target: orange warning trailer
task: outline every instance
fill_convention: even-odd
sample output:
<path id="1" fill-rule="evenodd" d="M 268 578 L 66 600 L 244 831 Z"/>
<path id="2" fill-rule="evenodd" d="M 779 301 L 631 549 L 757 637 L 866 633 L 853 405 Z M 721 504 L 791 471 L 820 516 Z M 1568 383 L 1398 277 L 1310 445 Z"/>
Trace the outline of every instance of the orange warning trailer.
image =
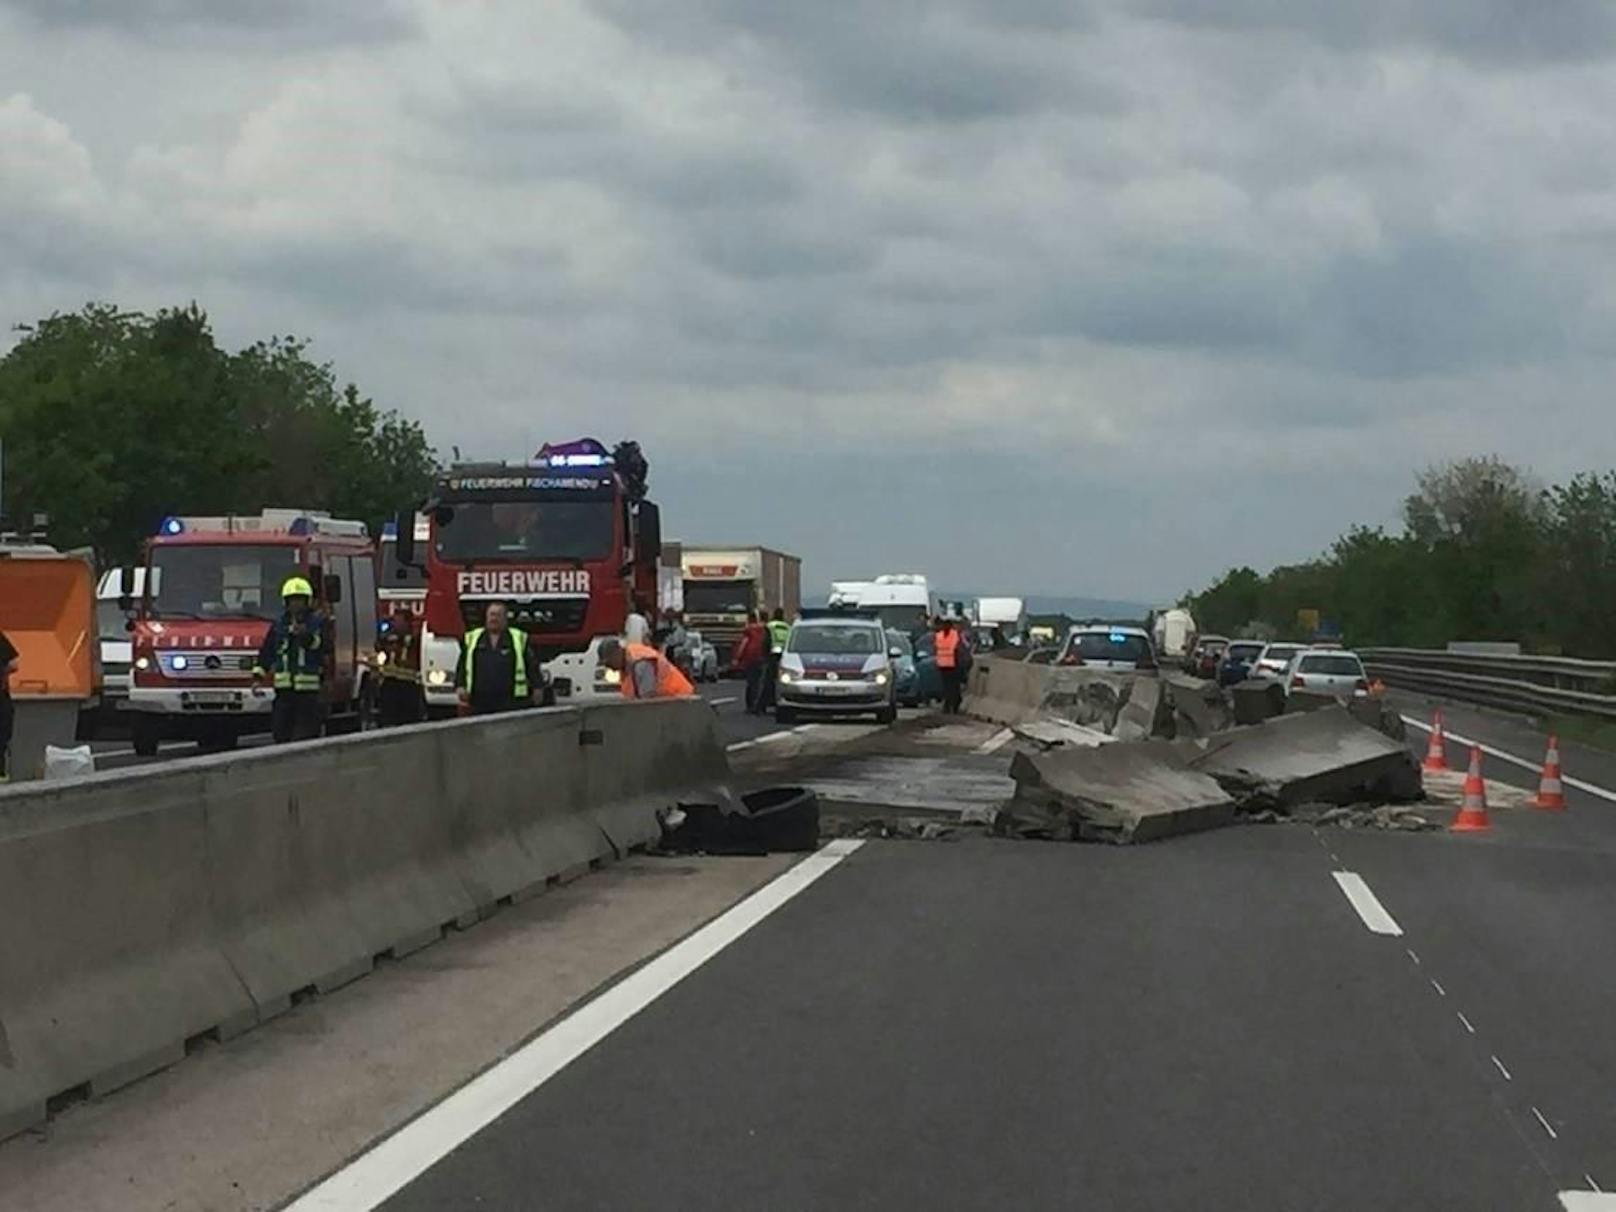
<path id="1" fill-rule="evenodd" d="M 0 546 L 0 626 L 20 655 L 9 686 L 17 715 L 12 750 L 13 777 L 26 780 L 42 776 L 45 745 L 70 745 L 75 737 L 79 712 L 94 702 L 99 680 L 93 569 L 86 558 L 64 554 L 44 545 Z"/>

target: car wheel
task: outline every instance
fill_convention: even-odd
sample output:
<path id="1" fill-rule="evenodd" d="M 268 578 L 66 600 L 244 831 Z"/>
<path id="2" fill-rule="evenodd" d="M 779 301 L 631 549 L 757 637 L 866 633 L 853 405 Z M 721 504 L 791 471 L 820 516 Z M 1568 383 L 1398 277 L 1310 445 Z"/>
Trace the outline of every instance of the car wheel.
<path id="1" fill-rule="evenodd" d="M 132 744 L 136 755 L 143 757 L 151 757 L 157 754 L 161 737 L 161 728 L 158 720 L 151 716 L 142 714 L 135 716 L 131 723 Z"/>

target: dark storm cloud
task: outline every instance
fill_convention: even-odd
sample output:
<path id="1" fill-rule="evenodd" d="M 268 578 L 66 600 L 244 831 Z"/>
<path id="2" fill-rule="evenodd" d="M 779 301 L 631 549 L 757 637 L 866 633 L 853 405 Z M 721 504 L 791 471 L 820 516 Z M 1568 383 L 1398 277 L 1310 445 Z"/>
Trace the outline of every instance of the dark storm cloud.
<path id="1" fill-rule="evenodd" d="M 778 74 L 783 89 L 804 91 L 813 104 L 860 110 L 914 122 L 968 123 L 1044 109 L 1099 110 L 1117 105 L 1117 95 L 1084 70 L 1084 65 L 1052 38 L 1089 28 L 1092 21 L 1086 5 L 1024 0 L 1003 4 L 957 0 L 934 3 L 904 0 L 875 5 L 846 0 L 817 4 L 786 4 L 763 0 L 703 0 L 673 7 L 646 0 L 608 0 L 603 8 L 628 31 L 691 55 L 726 46 L 762 57 Z"/>
<path id="2" fill-rule="evenodd" d="M 1280 31 L 1344 51 L 1421 46 L 1463 58 L 1506 64 L 1602 59 L 1616 54 L 1616 7 L 1607 0 L 1551 0 L 1542 4 L 1515 0 L 1359 0 L 1355 4 L 1323 0 L 1138 0 L 1133 11 L 1188 25 L 1227 30 Z"/>
<path id="3" fill-rule="evenodd" d="M 408 31 L 413 24 L 400 0 L 362 0 L 352 3 L 323 0 L 0 0 L 0 13 L 11 11 L 44 26 L 64 30 L 99 27 L 114 29 L 158 42 L 170 37 L 210 33 L 289 38 L 300 44 L 312 39 L 334 39 L 342 41 L 375 41 L 396 37 Z"/>

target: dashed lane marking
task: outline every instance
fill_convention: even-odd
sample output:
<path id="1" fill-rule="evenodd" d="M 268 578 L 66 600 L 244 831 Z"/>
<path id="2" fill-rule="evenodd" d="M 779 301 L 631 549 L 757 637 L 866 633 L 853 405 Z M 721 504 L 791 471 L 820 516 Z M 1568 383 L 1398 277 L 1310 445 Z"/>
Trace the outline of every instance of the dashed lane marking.
<path id="1" fill-rule="evenodd" d="M 738 697 L 726 697 L 722 698 L 716 698 L 710 701 L 713 706 L 716 707 L 733 704 L 739 701 Z"/>
<path id="2" fill-rule="evenodd" d="M 1551 1139 L 1558 1139 L 1558 1135 L 1556 1131 L 1542 1113 L 1535 1105 L 1531 1107 L 1532 1112 L 1544 1130 Z"/>
<path id="3" fill-rule="evenodd" d="M 1361 877 L 1354 872 L 1338 871 L 1331 873 L 1344 894 L 1370 931 L 1381 935 L 1402 936 L 1403 930 L 1378 900 L 1373 892 Z"/>
<path id="4" fill-rule="evenodd" d="M 1450 731 L 1445 731 L 1445 736 L 1462 746 L 1474 746 L 1484 753 L 1534 773 L 1542 773 L 1542 760 L 1531 761 L 1508 752 Z M 1576 778 L 1562 776 L 1562 782 L 1566 785 L 1611 802 L 1616 802 L 1616 792 Z M 1428 734 L 1432 731 L 1431 726 L 1408 716 L 1402 716 L 1404 723 Z"/>
<path id="5" fill-rule="evenodd" d="M 830 843 L 549 1028 L 534 1039 L 289 1204 L 285 1212 L 369 1212 L 521 1101 L 739 938 L 828 873 L 863 844 L 857 839 L 841 839 Z"/>
<path id="6" fill-rule="evenodd" d="M 1511 1074 L 1495 1054 L 1490 1057 L 1492 1062 L 1507 1082 L 1513 1080 Z"/>

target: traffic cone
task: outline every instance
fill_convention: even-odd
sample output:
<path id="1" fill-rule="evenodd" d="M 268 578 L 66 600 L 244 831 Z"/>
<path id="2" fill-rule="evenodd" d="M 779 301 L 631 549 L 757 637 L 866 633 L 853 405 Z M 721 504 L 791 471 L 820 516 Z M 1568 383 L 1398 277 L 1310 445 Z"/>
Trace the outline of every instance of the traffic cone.
<path id="1" fill-rule="evenodd" d="M 1432 728 L 1430 734 L 1427 753 L 1422 764 L 1424 771 L 1444 772 L 1449 770 L 1445 752 L 1445 738 L 1442 713 L 1439 707 L 1434 714 Z"/>
<path id="2" fill-rule="evenodd" d="M 1534 808 L 1552 811 L 1563 811 L 1567 809 L 1561 770 L 1561 764 L 1557 737 L 1551 735 L 1537 795 L 1531 803 Z"/>
<path id="3" fill-rule="evenodd" d="M 1463 787 L 1463 800 L 1460 810 L 1450 826 L 1450 832 L 1479 832 L 1491 830 L 1484 780 L 1482 776 L 1482 757 L 1479 747 L 1472 747 L 1469 768 Z"/>

